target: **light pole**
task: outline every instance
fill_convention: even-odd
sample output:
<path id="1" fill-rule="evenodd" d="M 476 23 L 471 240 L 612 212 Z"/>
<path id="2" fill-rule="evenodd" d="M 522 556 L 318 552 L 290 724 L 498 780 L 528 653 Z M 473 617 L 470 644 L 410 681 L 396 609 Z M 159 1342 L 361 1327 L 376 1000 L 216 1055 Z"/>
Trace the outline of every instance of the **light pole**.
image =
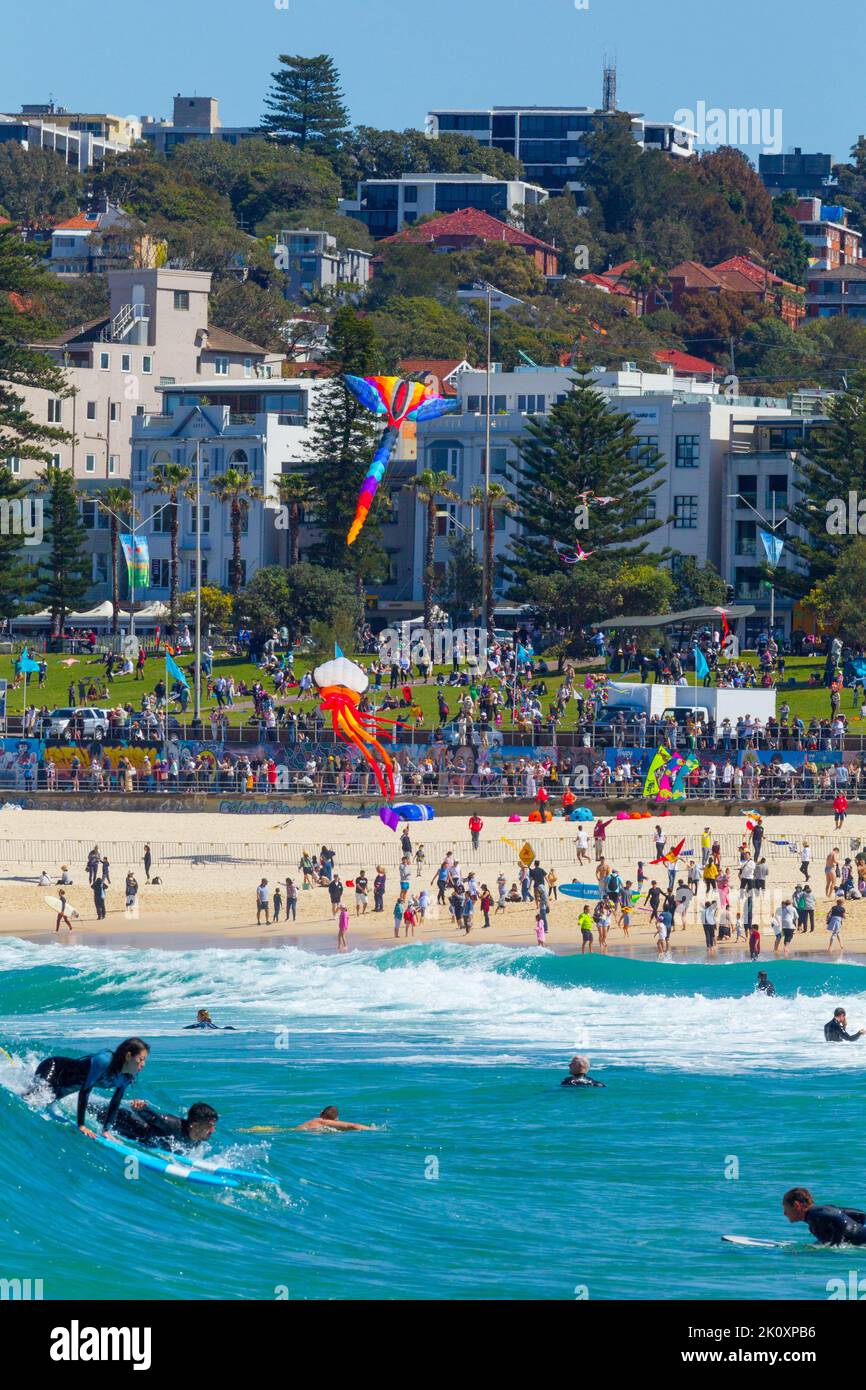
<path id="1" fill-rule="evenodd" d="M 772 521 L 759 511 L 740 493 L 728 494 L 729 498 L 737 499 L 758 517 L 765 527 L 769 529 L 774 538 L 777 527 L 783 525 L 789 518 L 787 513 L 777 522 L 776 515 L 775 490 L 772 495 Z M 775 571 L 777 567 L 775 563 L 771 567 L 773 578 L 771 582 L 769 636 L 773 640 L 775 613 Z"/>
<path id="2" fill-rule="evenodd" d="M 492 567 L 492 560 L 489 554 L 489 500 L 492 412 L 491 389 L 492 361 L 492 297 L 493 287 L 489 282 L 485 282 L 487 297 L 487 347 L 486 370 L 485 450 L 484 455 L 482 520 L 483 526 L 482 625 L 488 627 L 488 609 L 492 607 L 491 596 L 489 591 Z"/>
<path id="3" fill-rule="evenodd" d="M 195 505 L 196 524 L 195 535 L 195 651 L 194 676 L 195 685 L 194 698 L 194 721 L 200 724 L 201 710 L 201 528 L 202 523 L 201 502 L 201 439 L 196 441 L 195 476 L 195 486 L 196 490 Z"/>

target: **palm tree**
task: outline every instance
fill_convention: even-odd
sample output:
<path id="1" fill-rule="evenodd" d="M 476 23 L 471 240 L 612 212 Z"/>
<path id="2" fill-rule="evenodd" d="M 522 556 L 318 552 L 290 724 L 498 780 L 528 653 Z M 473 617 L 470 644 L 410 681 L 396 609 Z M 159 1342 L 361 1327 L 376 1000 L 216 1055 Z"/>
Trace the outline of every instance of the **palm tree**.
<path id="1" fill-rule="evenodd" d="M 459 501 L 459 495 L 449 486 L 456 481 L 448 472 L 427 469 L 422 471 L 407 481 L 406 486 L 414 490 L 417 502 L 427 509 L 424 581 L 424 627 L 429 631 L 432 624 L 434 573 L 434 555 L 437 514 L 440 501 Z"/>
<path id="2" fill-rule="evenodd" d="M 234 599 L 239 596 L 241 588 L 241 539 L 243 518 L 247 514 L 250 501 L 262 498 L 261 490 L 252 483 L 249 473 L 232 466 L 226 472 L 211 479 L 211 489 L 220 503 L 229 504 L 232 542 L 232 555 L 229 574 L 229 586 Z"/>
<path id="3" fill-rule="evenodd" d="M 144 491 L 169 497 L 170 571 L 170 627 L 173 635 L 176 631 L 178 616 L 178 546 L 179 514 L 178 503 L 180 498 L 191 498 L 195 493 L 190 481 L 193 472 L 188 466 L 172 463 L 154 465 L 152 483 Z"/>
<path id="4" fill-rule="evenodd" d="M 494 625 L 493 616 L 494 601 L 493 588 L 495 530 L 495 514 L 497 510 L 512 514 L 518 510 L 518 505 L 504 486 L 496 482 L 489 482 L 487 494 L 487 513 L 483 552 L 484 580 L 484 591 L 486 598 L 486 611 L 482 616 L 482 623 L 491 634 Z M 484 488 L 475 485 L 470 492 L 470 504 L 473 508 L 480 507 L 484 515 Z"/>
<path id="5" fill-rule="evenodd" d="M 278 476 L 275 481 L 276 495 L 281 505 L 288 509 L 287 566 L 296 566 L 299 562 L 299 530 L 303 505 L 310 502 L 313 494 L 307 476 L 299 473 L 285 473 Z"/>
<path id="6" fill-rule="evenodd" d="M 664 270 L 656 266 L 646 258 L 636 261 L 623 277 L 635 292 L 638 299 L 638 310 L 639 316 L 645 316 L 649 294 L 654 289 L 663 289 L 669 287 L 669 280 Z"/>
<path id="7" fill-rule="evenodd" d="M 119 599 L 119 574 L 118 570 L 119 550 L 120 520 L 130 524 L 134 521 L 136 513 L 132 495 L 128 488 L 121 486 L 113 486 L 96 495 L 97 508 L 108 516 L 110 542 L 112 597 L 112 634 L 116 636 L 118 629 Z"/>

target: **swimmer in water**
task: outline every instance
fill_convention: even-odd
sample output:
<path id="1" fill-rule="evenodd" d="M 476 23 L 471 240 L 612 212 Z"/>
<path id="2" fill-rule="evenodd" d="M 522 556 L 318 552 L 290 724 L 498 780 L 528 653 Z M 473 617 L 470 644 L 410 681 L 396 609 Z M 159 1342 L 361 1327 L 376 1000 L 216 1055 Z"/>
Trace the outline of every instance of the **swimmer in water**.
<path id="1" fill-rule="evenodd" d="M 114 1090 L 105 1115 L 103 1133 L 107 1135 L 114 1123 L 127 1087 L 132 1084 L 146 1064 L 150 1047 L 139 1038 L 128 1038 L 112 1052 L 108 1049 L 79 1058 L 52 1056 L 46 1058 L 36 1067 L 34 1084 L 25 1094 L 25 1098 L 38 1091 L 40 1084 L 52 1091 L 52 1099 L 59 1099 L 78 1091 L 76 1124 L 83 1133 L 92 1134 L 85 1124 L 87 1107 L 92 1089 Z M 135 1109 L 145 1108 L 147 1103 L 141 1099 L 130 1102 Z"/>
<path id="2" fill-rule="evenodd" d="M 196 1016 L 196 1020 L 193 1024 L 184 1026 L 184 1030 L 212 1030 L 235 1031 L 233 1025 L 216 1025 L 212 1020 L 208 1010 L 204 1009 L 199 1009 Z"/>
<path id="3" fill-rule="evenodd" d="M 769 997 L 775 996 L 776 992 L 774 985 L 768 978 L 765 971 L 759 971 L 755 988 L 757 992 L 764 992 Z"/>
<path id="4" fill-rule="evenodd" d="M 842 1208 L 830 1205 L 820 1206 L 816 1205 L 810 1191 L 804 1187 L 794 1187 L 785 1193 L 782 1200 L 783 1213 L 791 1223 L 805 1222 L 819 1244 L 835 1246 L 843 1244 L 858 1246 L 866 1245 L 866 1213 L 860 1210 Z"/>
<path id="5" fill-rule="evenodd" d="M 844 1008 L 835 1008 L 833 1017 L 824 1027 L 824 1039 L 829 1042 L 856 1041 L 863 1036 L 865 1030 L 860 1030 L 856 1033 L 847 1033 L 847 1016 Z"/>
<path id="6" fill-rule="evenodd" d="M 338 1120 L 338 1109 L 334 1106 L 328 1106 L 316 1117 L 307 1121 L 296 1127 L 296 1131 L 365 1131 L 374 1129 L 376 1127 Z"/>
<path id="7" fill-rule="evenodd" d="M 605 1084 L 594 1079 L 589 1076 L 590 1059 L 586 1056 L 576 1055 L 571 1060 L 569 1064 L 569 1075 L 561 1081 L 561 1086 L 572 1086 L 604 1088 Z"/>

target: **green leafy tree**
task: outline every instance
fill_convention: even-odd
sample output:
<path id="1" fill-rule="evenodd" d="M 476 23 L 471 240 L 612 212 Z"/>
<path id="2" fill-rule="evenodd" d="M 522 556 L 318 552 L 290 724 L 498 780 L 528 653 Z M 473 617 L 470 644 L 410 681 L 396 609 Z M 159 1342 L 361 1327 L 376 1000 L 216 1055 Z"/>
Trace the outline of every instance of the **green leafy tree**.
<path id="1" fill-rule="evenodd" d="M 52 636 L 62 636 L 68 614 L 83 605 L 90 587 L 90 560 L 87 543 L 88 537 L 80 516 L 75 481 L 71 473 L 51 464 L 39 474 L 39 490 L 44 494 L 45 512 L 44 524 L 48 545 L 48 555 L 38 563 L 38 597 L 52 613 Z"/>
<path id="2" fill-rule="evenodd" d="M 863 595 L 866 590 L 866 540 L 858 537 L 850 539 L 824 578 L 815 583 L 805 597 L 805 602 L 814 609 L 822 627 L 839 635 L 843 640 L 859 647 L 866 643 L 866 609 L 863 602 Z"/>
<path id="3" fill-rule="evenodd" d="M 194 489 L 191 483 L 192 471 L 188 466 L 172 463 L 167 463 L 154 466 L 152 482 L 145 490 L 168 498 L 168 513 L 170 548 L 170 581 L 169 592 L 170 624 L 172 633 L 176 632 L 179 610 L 178 600 L 179 582 L 178 550 L 179 546 L 179 499 L 194 497 Z"/>
<path id="4" fill-rule="evenodd" d="M 456 480 L 446 472 L 427 469 L 419 472 L 407 481 L 406 486 L 414 492 L 417 504 L 426 512 L 425 537 L 425 560 L 423 576 L 424 610 L 424 625 L 429 630 L 432 624 L 432 614 L 435 590 L 435 568 L 434 559 L 437 528 L 437 512 L 443 502 L 459 500 L 459 494 L 451 486 Z"/>
<path id="5" fill-rule="evenodd" d="M 36 578 L 28 547 L 23 544 L 22 537 L 9 528 L 5 532 L 0 529 L 0 614 L 7 618 L 14 618 L 26 608 L 29 598 L 36 586 Z M 8 467 L 0 464 L 0 504 L 10 509 L 19 503 L 24 514 L 29 506 L 27 484 L 13 475 Z"/>
<path id="6" fill-rule="evenodd" d="M 128 488 L 123 486 L 116 486 L 105 489 L 96 496 L 97 507 L 108 518 L 112 593 L 112 633 L 116 634 L 118 630 L 118 617 L 120 601 L 119 554 L 120 523 L 126 526 L 134 519 L 135 513 L 132 494 Z"/>
<path id="7" fill-rule="evenodd" d="M 664 270 L 654 264 L 649 260 L 643 259 L 635 262 L 625 274 L 624 278 L 626 282 L 636 293 L 638 300 L 638 309 L 641 316 L 645 316 L 647 311 L 647 303 L 650 292 L 657 289 L 666 289 L 669 284 L 668 278 Z"/>
<path id="8" fill-rule="evenodd" d="M 26 150 L 14 140 L 0 144 L 0 211 L 14 221 L 29 223 L 51 218 L 62 219 L 76 215 L 84 190 L 84 178 L 68 165 L 63 157 L 51 150 L 36 149 Z"/>
<path id="9" fill-rule="evenodd" d="M 532 577 L 561 573 L 562 565 L 553 543 L 572 548 L 578 535 L 593 558 L 577 567 L 591 573 L 605 557 L 634 563 L 647 547 L 644 539 L 658 529 L 662 520 L 644 520 L 646 499 L 658 487 L 664 462 L 654 450 L 638 444 L 632 417 L 613 408 L 593 385 L 587 371 L 577 371 L 566 399 L 555 404 L 547 416 L 529 419 L 521 457 L 518 519 L 521 531 L 512 542 L 508 565 L 519 598 Z M 614 502 L 604 506 L 588 502 L 588 517 L 574 513 L 582 494 L 614 497 Z M 589 527 L 575 532 L 576 522 L 589 519 Z"/>
<path id="10" fill-rule="evenodd" d="M 235 604 L 236 619 L 249 623 L 254 633 L 260 637 L 269 636 L 273 628 L 287 627 L 292 641 L 309 631 L 312 623 L 317 621 L 332 627 L 341 617 L 350 619 L 356 629 L 360 626 L 363 613 L 352 574 L 303 561 L 288 569 L 278 565 L 259 568 Z"/>
<path id="11" fill-rule="evenodd" d="M 309 479 L 306 475 L 297 472 L 281 473 L 275 480 L 275 491 L 277 499 L 285 510 L 287 521 L 287 564 L 294 567 L 300 562 L 299 543 L 299 535 L 304 506 L 314 498 Z"/>
<path id="12" fill-rule="evenodd" d="M 473 506 L 479 509 L 481 514 L 484 540 L 483 551 L 483 571 L 486 596 L 486 610 L 482 615 L 482 622 L 490 633 L 494 627 L 494 569 L 496 513 L 513 514 L 518 511 L 518 505 L 506 488 L 500 483 L 493 481 L 488 484 L 486 508 L 483 487 L 477 486 L 472 489 L 470 495 Z M 486 524 L 484 514 L 486 509 Z"/>
<path id="13" fill-rule="evenodd" d="M 250 474 L 230 466 L 224 473 L 210 478 L 210 488 L 220 504 L 229 508 L 232 545 L 232 556 L 229 567 L 229 587 L 232 595 L 236 600 L 242 588 L 242 563 L 241 550 L 244 519 L 248 516 L 250 502 L 262 498 L 261 490 L 253 483 Z"/>
<path id="14" fill-rule="evenodd" d="M 562 627 L 573 639 L 582 628 L 605 619 L 621 615 L 634 616 L 674 611 L 674 584 L 668 567 L 646 562 L 620 564 L 610 557 L 601 557 L 598 564 L 590 570 L 589 563 L 564 567 L 556 574 L 534 575 L 527 580 L 524 597 L 533 607 L 542 623 L 557 628 Z"/>
<path id="15" fill-rule="evenodd" d="M 721 606 L 725 602 L 727 585 L 711 562 L 701 567 L 694 556 L 683 556 L 674 573 L 674 595 L 673 599 L 675 611 L 685 610 L 695 607 Z"/>
<path id="16" fill-rule="evenodd" d="M 234 602 L 231 596 L 213 585 L 204 585 L 201 589 L 201 616 L 204 627 L 218 632 L 227 632 L 230 628 L 234 610 Z M 195 612 L 196 590 L 191 590 L 181 595 L 179 602 L 182 612 Z"/>
<path id="17" fill-rule="evenodd" d="M 272 86 L 265 99 L 266 113 L 262 120 L 262 129 L 303 149 L 311 146 L 326 154 L 335 152 L 348 127 L 348 114 L 340 84 L 340 76 L 333 61 L 328 55 L 318 55 L 310 58 L 296 55 L 279 55 L 280 68 L 272 74 Z"/>
<path id="18" fill-rule="evenodd" d="M 448 610 L 453 622 L 460 623 L 469 620 L 480 610 L 482 595 L 482 566 L 474 553 L 471 539 L 464 533 L 449 538 L 445 580 L 437 596 Z"/>
<path id="19" fill-rule="evenodd" d="M 102 167 L 92 173 L 92 189 L 97 200 L 108 199 L 147 223 L 158 217 L 164 223 L 193 223 L 210 228 L 233 226 L 232 208 L 229 199 L 197 180 L 179 164 L 143 146 L 137 146 L 129 151 L 107 157 Z"/>
<path id="20" fill-rule="evenodd" d="M 0 225 L 0 459 L 17 457 L 51 461 L 51 445 L 66 442 L 71 438 L 63 429 L 38 423 L 24 407 L 24 399 L 14 388 L 38 388 L 61 398 L 71 393 L 62 370 L 47 356 L 24 345 L 46 331 L 46 323 L 34 307 L 34 301 L 44 290 L 46 278 L 34 249 L 22 241 L 17 229 Z"/>

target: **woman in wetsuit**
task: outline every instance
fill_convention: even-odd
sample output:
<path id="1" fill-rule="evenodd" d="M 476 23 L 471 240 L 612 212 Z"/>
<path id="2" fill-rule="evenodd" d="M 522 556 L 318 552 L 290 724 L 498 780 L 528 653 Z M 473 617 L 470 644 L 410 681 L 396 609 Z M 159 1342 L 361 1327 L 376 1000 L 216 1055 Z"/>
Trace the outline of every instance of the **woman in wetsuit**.
<path id="1" fill-rule="evenodd" d="M 77 1122 L 79 1129 L 86 1132 L 86 1111 L 91 1091 L 95 1089 L 113 1090 L 103 1128 L 107 1132 L 112 1126 L 127 1087 L 132 1084 L 146 1063 L 150 1047 L 139 1038 L 128 1038 L 111 1053 L 108 1049 L 78 1058 L 55 1056 L 45 1058 L 36 1068 L 35 1081 L 48 1087 L 56 1100 L 78 1091 Z M 146 1106 L 146 1101 L 138 1100 L 130 1102 L 135 1109 Z"/>

